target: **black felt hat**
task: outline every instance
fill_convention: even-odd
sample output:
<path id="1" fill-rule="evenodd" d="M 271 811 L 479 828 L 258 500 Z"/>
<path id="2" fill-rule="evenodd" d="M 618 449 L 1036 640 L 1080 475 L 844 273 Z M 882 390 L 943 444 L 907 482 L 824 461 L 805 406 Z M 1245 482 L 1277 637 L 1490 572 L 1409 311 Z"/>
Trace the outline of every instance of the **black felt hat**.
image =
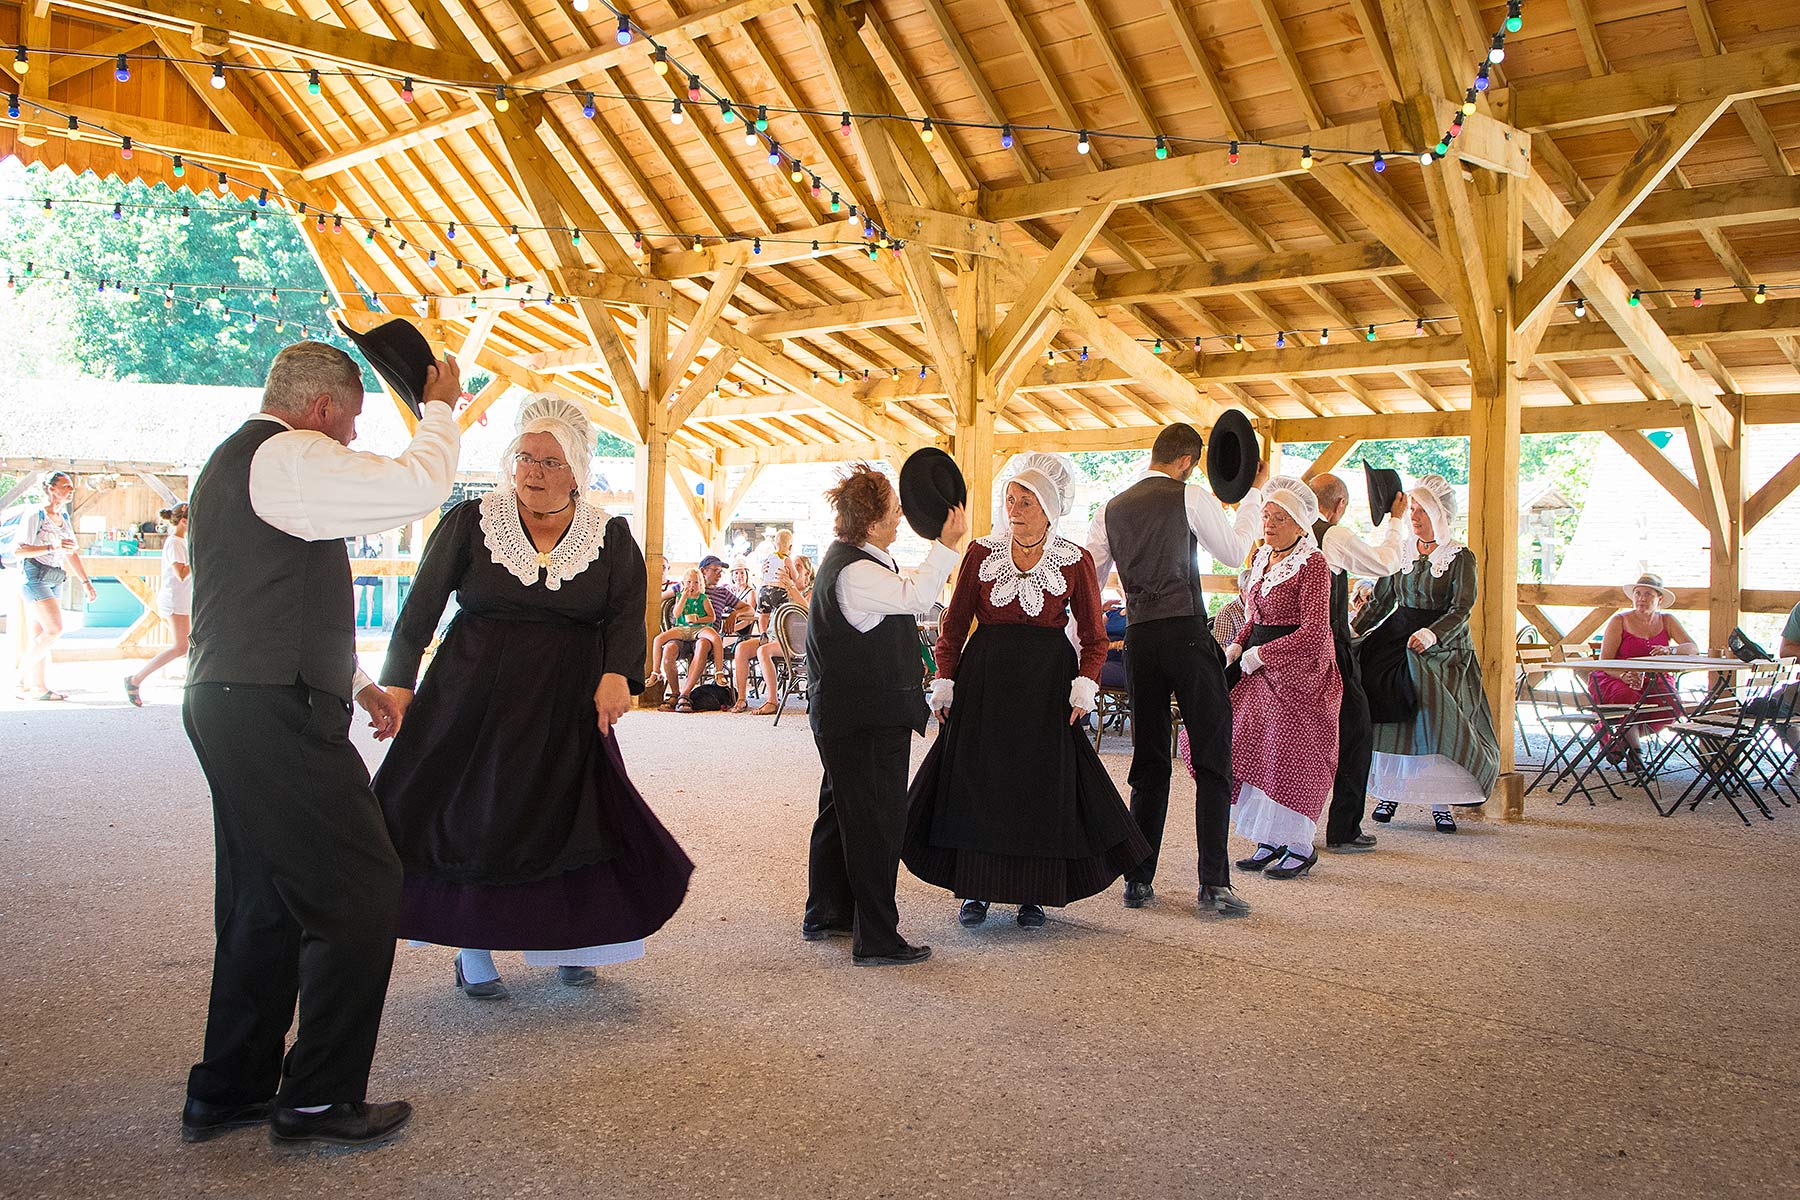
<path id="1" fill-rule="evenodd" d="M 1223 503 L 1232 504 L 1243 499 L 1251 490 L 1260 461 L 1257 439 L 1248 416 L 1240 410 L 1230 409 L 1223 413 L 1213 425 L 1206 449 L 1206 471 L 1214 496 Z"/>
<path id="2" fill-rule="evenodd" d="M 423 394 L 429 368 L 437 361 L 427 340 L 409 320 L 397 317 L 365 333 L 360 333 L 339 321 L 339 328 L 354 344 L 382 379 L 400 396 L 416 417 L 422 415 Z"/>
<path id="3" fill-rule="evenodd" d="M 901 507 L 907 523 L 921 539 L 934 540 L 940 535 L 950 509 L 967 503 L 966 481 L 954 460 L 941 449 L 927 447 L 914 452 L 901 467 L 898 489 Z"/>
<path id="4" fill-rule="evenodd" d="M 1390 513 L 1395 499 L 1404 492 L 1403 480 L 1397 470 L 1373 467 L 1365 460 L 1363 464 L 1372 524 L 1379 527 Z"/>

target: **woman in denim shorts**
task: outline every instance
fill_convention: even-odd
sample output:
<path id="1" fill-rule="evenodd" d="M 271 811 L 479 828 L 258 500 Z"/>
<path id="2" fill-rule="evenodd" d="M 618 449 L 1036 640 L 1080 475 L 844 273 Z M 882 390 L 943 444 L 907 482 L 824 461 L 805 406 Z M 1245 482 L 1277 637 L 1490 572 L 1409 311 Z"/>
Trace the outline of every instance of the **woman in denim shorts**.
<path id="1" fill-rule="evenodd" d="M 24 576 L 22 594 L 27 618 L 25 650 L 19 666 L 18 694 L 23 698 L 45 701 L 64 701 L 67 695 L 50 690 L 45 677 L 52 648 L 64 629 L 59 594 L 71 568 L 81 580 L 91 603 L 98 595 L 78 555 L 72 528 L 62 514 L 75 490 L 72 476 L 59 471 L 47 479 L 45 506 L 26 515 L 17 547 Z"/>

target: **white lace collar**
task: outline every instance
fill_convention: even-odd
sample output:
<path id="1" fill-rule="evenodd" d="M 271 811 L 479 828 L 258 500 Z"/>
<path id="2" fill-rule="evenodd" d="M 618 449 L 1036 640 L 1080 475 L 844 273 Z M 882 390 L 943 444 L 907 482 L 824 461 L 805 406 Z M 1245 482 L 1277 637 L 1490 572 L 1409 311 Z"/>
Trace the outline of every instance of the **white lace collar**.
<path id="1" fill-rule="evenodd" d="M 1259 549 L 1253 562 L 1251 576 L 1245 593 L 1254 592 L 1259 581 L 1262 585 L 1262 595 L 1267 596 L 1272 589 L 1297 575 L 1303 564 L 1313 555 L 1319 552 L 1317 542 L 1310 532 L 1303 532 L 1293 552 L 1271 567 L 1270 563 L 1274 553 L 1272 547 L 1265 544 Z"/>
<path id="2" fill-rule="evenodd" d="M 1466 548 L 1464 544 L 1452 538 L 1439 543 L 1427 558 L 1432 578 L 1442 577 L 1458 554 Z M 1411 574 L 1421 555 L 1419 539 L 1414 535 L 1411 539 L 1411 552 L 1400 572 L 1402 574 Z"/>
<path id="3" fill-rule="evenodd" d="M 1007 531 L 978 539 L 977 544 L 988 548 L 990 552 L 978 570 L 978 579 L 994 584 L 989 600 L 996 607 L 1002 607 L 1016 599 L 1027 616 L 1038 617 L 1044 610 L 1046 596 L 1062 596 L 1068 592 L 1068 581 L 1062 569 L 1080 563 L 1081 548 L 1069 540 L 1052 536 L 1039 562 L 1028 571 L 1021 572 L 1012 558 L 1012 535 Z"/>
<path id="4" fill-rule="evenodd" d="M 605 540 L 606 513 L 578 499 L 570 527 L 553 551 L 540 554 L 521 523 L 516 493 L 508 487 L 492 490 L 479 501 L 481 530 L 493 561 L 529 587 L 542 579 L 547 589 L 557 591 L 563 583 L 581 573 L 596 560 Z"/>

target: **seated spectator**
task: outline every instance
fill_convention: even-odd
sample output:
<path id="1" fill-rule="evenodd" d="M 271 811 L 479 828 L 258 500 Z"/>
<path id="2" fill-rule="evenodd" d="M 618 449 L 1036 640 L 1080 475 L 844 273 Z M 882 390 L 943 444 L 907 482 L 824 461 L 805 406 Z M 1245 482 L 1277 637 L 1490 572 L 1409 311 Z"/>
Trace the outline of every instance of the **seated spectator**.
<path id="1" fill-rule="evenodd" d="M 746 626 L 754 623 L 754 615 L 750 602 L 753 597 L 747 597 L 726 580 L 726 562 L 717 556 L 708 554 L 699 564 L 704 586 L 716 617 L 718 637 L 713 643 L 715 677 L 725 680 L 726 639 L 741 634 Z"/>
<path id="2" fill-rule="evenodd" d="M 1221 647 L 1231 644 L 1242 630 L 1246 620 L 1243 592 L 1248 583 L 1250 571 L 1242 568 L 1237 575 L 1238 594 L 1232 597 L 1215 615 L 1212 622 L 1212 632 Z"/>
<path id="3" fill-rule="evenodd" d="M 673 699 L 665 701 L 663 710 L 692 711 L 689 695 L 699 675 L 700 655 L 719 638 L 713 606 L 705 590 L 702 573 L 698 567 L 689 571 L 676 600 L 676 608 L 671 628 L 656 635 L 652 647 L 652 657 L 660 661 L 663 671 L 652 679 L 672 683 L 680 643 L 695 642 L 695 660 L 688 673 L 678 701 Z"/>
<path id="4" fill-rule="evenodd" d="M 740 639 L 735 650 L 732 679 L 740 684 L 739 702 L 731 711 L 768 716 L 778 712 L 774 683 L 777 676 L 776 662 L 780 657 L 779 642 L 772 629 L 765 634 L 750 634 Z M 786 602 L 808 609 L 813 588 L 814 572 L 810 561 L 805 555 L 791 555 L 780 569 L 777 580 L 787 598 Z M 753 654 L 761 666 L 764 683 L 764 703 L 753 711 L 748 707 L 748 669 Z"/>
<path id="5" fill-rule="evenodd" d="M 1123 649 L 1128 621 L 1125 608 L 1121 601 L 1114 599 L 1103 606 L 1106 633 L 1109 641 L 1109 650 L 1102 667 L 1099 683 L 1102 690 L 1124 691 L 1126 687 L 1126 676 L 1123 658 Z"/>
<path id="6" fill-rule="evenodd" d="M 780 577 L 787 565 L 792 553 L 793 532 L 790 528 L 777 531 L 772 545 L 760 560 L 761 589 L 758 600 L 759 628 L 766 637 L 768 632 L 770 617 L 777 607 L 789 599 L 786 589 L 780 582 Z"/>

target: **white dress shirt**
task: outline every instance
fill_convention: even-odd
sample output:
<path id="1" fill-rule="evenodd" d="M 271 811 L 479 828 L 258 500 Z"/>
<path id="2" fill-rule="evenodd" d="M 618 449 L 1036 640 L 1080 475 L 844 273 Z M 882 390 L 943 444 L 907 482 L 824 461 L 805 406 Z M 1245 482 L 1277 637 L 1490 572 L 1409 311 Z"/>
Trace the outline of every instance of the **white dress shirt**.
<path id="1" fill-rule="evenodd" d="M 1196 484 L 1185 484 L 1185 498 L 1188 526 L 1199 542 L 1214 558 L 1235 568 L 1241 566 L 1257 539 L 1260 515 L 1257 504 L 1247 502 L 1239 505 L 1235 518 L 1227 518 L 1222 505 L 1211 492 Z M 1114 561 L 1109 545 L 1105 520 L 1106 512 L 1103 504 L 1091 523 L 1086 540 L 1086 547 L 1094 561 L 1100 586 L 1104 589 Z M 1146 470 L 1133 481 L 1132 486 L 1150 476 L 1153 472 Z"/>
<path id="2" fill-rule="evenodd" d="M 251 418 L 274 422 L 285 429 L 260 445 L 252 459 L 249 487 L 252 509 L 260 519 L 283 532 L 306 541 L 325 541 L 382 532 L 413 522 L 439 506 L 450 494 L 458 464 L 461 430 L 448 403 L 427 403 L 408 448 L 395 458 L 350 449 L 322 432 L 295 429 L 277 416 L 259 411 Z M 373 682 L 358 666 L 353 676 L 353 696 Z"/>
<path id="3" fill-rule="evenodd" d="M 1405 526 L 1402 520 L 1390 517 L 1383 540 L 1377 545 L 1371 545 L 1347 529 L 1334 524 L 1327 529 L 1319 545 L 1328 565 L 1334 571 L 1370 578 L 1384 577 L 1398 572 L 1406 563 Z"/>
<path id="4" fill-rule="evenodd" d="M 858 548 L 877 559 L 876 563 L 860 561 L 849 564 L 838 573 L 835 590 L 839 608 L 846 620 L 859 632 L 869 632 L 889 615 L 924 615 L 937 602 L 944 586 L 960 562 L 961 554 L 940 542 L 933 542 L 923 564 L 910 573 L 899 573 L 896 562 L 886 551 L 866 543 Z"/>

